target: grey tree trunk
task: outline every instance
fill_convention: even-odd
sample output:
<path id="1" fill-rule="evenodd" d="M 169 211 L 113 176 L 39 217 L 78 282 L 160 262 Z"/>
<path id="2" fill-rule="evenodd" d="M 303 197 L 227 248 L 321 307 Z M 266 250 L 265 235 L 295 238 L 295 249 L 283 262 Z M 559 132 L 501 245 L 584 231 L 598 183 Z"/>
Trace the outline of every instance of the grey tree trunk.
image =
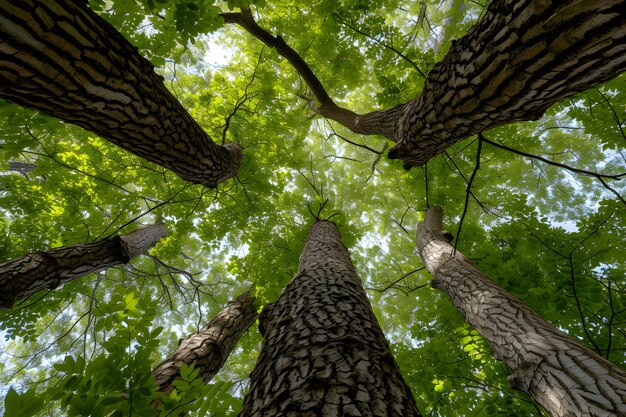
<path id="1" fill-rule="evenodd" d="M 489 6 L 485 17 L 458 41 L 454 42 L 443 60 L 437 64 L 429 74 L 422 93 L 418 98 L 404 105 L 404 113 L 397 121 L 394 136 L 387 136 L 398 143 L 389 153 L 390 158 L 403 160 L 406 167 L 421 165 L 450 146 L 471 135 L 512 122 L 538 119 L 548 107 L 560 100 L 607 81 L 626 70 L 626 0 L 494 0 Z"/>
<path id="2" fill-rule="evenodd" d="M 248 290 L 236 299 L 230 302 L 203 328 L 197 333 L 182 341 L 176 351 L 156 367 L 153 371 L 154 378 L 159 386 L 158 390 L 169 394 L 174 387 L 172 382 L 180 377 L 180 370 L 183 363 L 189 365 L 194 364 L 196 369 L 200 369 L 200 373 L 205 383 L 209 382 L 222 367 L 242 335 L 258 317 L 253 298 Z"/>
<path id="3" fill-rule="evenodd" d="M 67 282 L 92 272 L 96 272 L 112 266 L 129 262 L 132 258 L 145 253 L 162 238 L 167 236 L 167 231 L 162 224 L 156 224 L 141 229 L 124 236 L 117 236 L 97 242 L 80 244 L 59 248 L 44 252 L 34 252 L 0 265 L 0 308 L 10 308 L 16 300 L 25 298 L 43 289 L 54 289 Z"/>
<path id="4" fill-rule="evenodd" d="M 348 253 L 334 224 L 326 221 L 313 224 L 301 256 L 298 272 L 292 281 L 285 289 L 277 302 L 264 308 L 259 322 L 264 341 L 259 358 L 251 376 L 250 390 L 244 401 L 240 417 L 309 416 L 399 416 L 408 417 L 420 416 L 409 388 L 404 382 L 372 310 L 359 278 L 353 267 Z"/>
<path id="5" fill-rule="evenodd" d="M 512 387 L 528 393 L 554 417 L 626 417 L 626 372 L 567 336 L 532 311 L 522 302 L 488 279 L 461 254 L 453 248 L 442 230 L 442 211 L 437 207 L 428 210 L 425 221 L 417 226 L 417 247 L 426 266 L 433 275 L 432 287 L 445 291 L 467 320 L 489 343 L 496 357 L 505 363 L 511 371 L 509 382 Z"/>
<path id="6" fill-rule="evenodd" d="M 9 171 L 17 172 L 27 179 L 29 179 L 28 174 L 32 172 L 36 169 L 36 165 L 31 163 L 24 162 L 18 161 L 9 161 L 9 165 L 8 170 Z"/>
<path id="7" fill-rule="evenodd" d="M 184 179 L 211 187 L 235 175 L 242 159 L 242 148 L 237 144 L 216 145 L 205 132 L 167 89 L 153 67 L 118 31 L 88 8 L 85 0 L 0 0 L 0 98 L 47 113 L 64 121 L 78 125 L 103 137 L 129 151 L 171 170 Z"/>

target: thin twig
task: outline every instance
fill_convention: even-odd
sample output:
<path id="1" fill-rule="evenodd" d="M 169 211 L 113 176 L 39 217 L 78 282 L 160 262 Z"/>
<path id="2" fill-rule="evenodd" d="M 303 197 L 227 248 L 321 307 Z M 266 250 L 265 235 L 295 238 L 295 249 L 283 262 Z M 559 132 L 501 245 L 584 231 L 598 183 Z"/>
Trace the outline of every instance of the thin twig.
<path id="1" fill-rule="evenodd" d="M 463 222 L 466 215 L 469 203 L 469 199 L 473 182 L 478 171 L 480 167 L 480 161 L 481 157 L 482 145 L 483 138 L 482 133 L 478 133 L 478 144 L 477 149 L 474 169 L 469 180 L 467 184 L 465 200 L 463 211 L 460 219 L 455 242 L 454 246 L 455 252 L 460 239 L 461 231 Z"/>

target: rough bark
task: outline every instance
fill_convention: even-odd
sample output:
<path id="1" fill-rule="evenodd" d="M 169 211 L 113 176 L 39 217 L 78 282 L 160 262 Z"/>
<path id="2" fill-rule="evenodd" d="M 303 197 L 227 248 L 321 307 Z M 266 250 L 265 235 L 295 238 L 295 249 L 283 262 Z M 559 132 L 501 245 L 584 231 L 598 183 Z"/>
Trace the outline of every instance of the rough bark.
<path id="1" fill-rule="evenodd" d="M 626 1 L 620 0 L 495 0 L 490 5 L 484 19 L 472 28 L 467 35 L 453 44 L 444 58 L 429 74 L 422 93 L 418 98 L 406 104 L 403 117 L 399 120 L 396 138 L 397 144 L 389 153 L 390 158 L 403 160 L 406 167 L 421 165 L 453 144 L 473 134 L 512 122 L 538 119 L 548 107 L 558 101 L 596 85 L 607 81 L 626 70 Z"/>
<path id="2" fill-rule="evenodd" d="M 504 362 L 511 372 L 509 382 L 512 387 L 529 393 L 554 417 L 592 417 L 626 416 L 626 372 L 562 333 L 532 311 L 522 302 L 488 279 L 459 252 L 454 250 L 442 229 L 442 213 L 440 208 L 430 208 L 424 222 L 417 226 L 417 247 L 426 266 L 433 275 L 432 286 L 448 294 L 469 323 L 487 340 L 497 358 Z"/>
<path id="3" fill-rule="evenodd" d="M 259 322 L 264 341 L 257 364 L 251 375 L 251 383 L 240 416 L 245 417 L 306 416 L 419 416 L 411 392 L 404 382 L 375 317 L 361 283 L 335 225 L 323 220 L 313 225 L 300 259 L 299 269 L 294 279 L 284 290 L 277 302 L 264 308 Z"/>
<path id="4" fill-rule="evenodd" d="M 217 146 L 168 90 L 149 62 L 114 28 L 88 8 L 85 1 L 73 0 L 0 0 L 0 98 L 41 111 L 91 131 L 127 150 L 171 170 L 184 179 L 211 187 L 235 175 L 242 159 L 242 148 L 235 143 Z"/>
<path id="5" fill-rule="evenodd" d="M 176 351 L 156 367 L 153 371 L 153 376 L 159 387 L 159 391 L 169 394 L 174 388 L 173 382 L 180 377 L 180 371 L 182 364 L 195 365 L 195 369 L 200 369 L 200 375 L 205 383 L 209 382 L 222 367 L 242 335 L 257 318 L 258 314 L 254 305 L 254 300 L 249 290 L 228 304 L 206 326 L 197 333 L 182 341 Z"/>
<path id="6" fill-rule="evenodd" d="M 16 300 L 25 298 L 41 290 L 47 289 L 52 290 L 67 282 L 93 272 L 99 271 L 115 265 L 127 263 L 133 258 L 146 252 L 162 238 L 167 236 L 167 231 L 163 225 L 157 224 L 143 228 L 124 236 L 117 236 L 97 242 L 80 244 L 55 249 L 43 252 L 34 252 L 0 265 L 0 308 L 10 308 Z"/>
<path id="7" fill-rule="evenodd" d="M 279 36 L 274 36 L 256 23 L 250 10 L 222 14 L 226 23 L 238 24 L 252 35 L 274 49 L 290 63 L 307 84 L 315 96 L 309 105 L 322 116 L 336 121 L 356 133 L 368 135 L 382 135 L 397 143 L 389 153 L 389 158 L 403 160 L 406 168 L 423 164 L 452 145 L 474 134 L 509 123 L 537 119 L 554 103 L 609 80 L 626 70 L 626 0 L 494 0 L 489 6 L 484 18 L 461 39 L 453 43 L 445 57 L 429 73 L 421 95 L 408 103 L 360 115 L 335 103 L 305 60 Z"/>

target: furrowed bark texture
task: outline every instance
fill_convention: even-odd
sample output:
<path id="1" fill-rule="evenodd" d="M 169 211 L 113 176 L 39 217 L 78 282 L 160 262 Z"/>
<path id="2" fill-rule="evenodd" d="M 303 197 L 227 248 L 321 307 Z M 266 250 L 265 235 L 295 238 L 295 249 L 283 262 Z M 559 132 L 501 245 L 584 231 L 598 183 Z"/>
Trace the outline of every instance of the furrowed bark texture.
<path id="1" fill-rule="evenodd" d="M 490 4 L 485 18 L 471 29 L 467 35 L 453 44 L 445 57 L 429 74 L 421 96 L 406 105 L 404 114 L 399 122 L 396 140 L 397 144 L 389 153 L 390 158 L 403 160 L 406 167 L 421 165 L 453 144 L 473 134 L 512 122 L 538 119 L 548 107 L 560 100 L 609 80 L 626 70 L 626 0 L 495 0 Z"/>
<path id="2" fill-rule="evenodd" d="M 512 387 L 529 393 L 554 417 L 591 417 L 626 416 L 626 372 L 562 333 L 532 311 L 522 302 L 488 279 L 460 253 L 455 251 L 442 231 L 442 213 L 440 208 L 430 208 L 424 222 L 417 226 L 417 247 L 426 266 L 433 275 L 433 287 L 446 292 L 471 325 L 485 337 L 497 358 L 503 361 L 511 371 L 509 382 Z"/>
<path id="3" fill-rule="evenodd" d="M 0 98 L 41 111 L 91 131 L 127 150 L 171 170 L 184 179 L 211 187 L 235 175 L 242 159 L 242 148 L 235 143 L 217 146 L 168 90 L 149 62 L 114 28 L 88 8 L 85 1 L 59 0 L 0 0 Z"/>
<path id="4" fill-rule="evenodd" d="M 180 370 L 183 363 L 189 365 L 194 364 L 196 369 L 200 369 L 200 373 L 205 383 L 209 382 L 222 367 L 242 335 L 256 319 L 258 315 L 254 304 L 254 300 L 249 290 L 231 302 L 199 332 L 182 341 L 177 350 L 154 369 L 153 374 L 155 380 L 159 386 L 158 390 L 169 394 L 174 388 L 173 382 L 180 376 Z"/>
<path id="5" fill-rule="evenodd" d="M 115 265 L 127 263 L 133 258 L 146 252 L 162 238 L 167 236 L 167 231 L 161 223 L 143 228 L 124 236 L 117 236 L 97 242 L 80 244 L 59 248 L 44 252 L 34 252 L 0 265 L 0 308 L 10 308 L 16 300 L 25 298 L 43 289 L 54 289 L 67 282 L 92 272 L 96 272 Z"/>
<path id="6" fill-rule="evenodd" d="M 361 283 L 335 225 L 324 220 L 313 225 L 302 253 L 298 272 L 276 303 L 266 307 L 261 314 L 260 327 L 264 340 L 259 359 L 251 375 L 250 390 L 244 401 L 240 417 L 263 417 L 286 416 L 295 417 L 332 416 L 420 416 L 409 389 L 404 382 L 375 317 Z"/>

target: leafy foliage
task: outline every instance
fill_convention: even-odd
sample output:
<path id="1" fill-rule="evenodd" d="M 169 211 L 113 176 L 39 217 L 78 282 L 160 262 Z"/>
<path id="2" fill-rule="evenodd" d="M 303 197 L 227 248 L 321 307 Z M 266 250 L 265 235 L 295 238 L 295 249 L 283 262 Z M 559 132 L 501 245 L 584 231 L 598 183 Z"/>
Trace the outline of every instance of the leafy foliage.
<path id="1" fill-rule="evenodd" d="M 462 36 L 484 11 L 480 2 L 451 2 L 451 10 L 438 1 L 402 3 L 394 0 L 290 1 L 238 1 L 92 0 L 89 5 L 125 35 L 158 69 L 170 89 L 216 142 L 239 142 L 246 150 L 238 177 L 211 190 L 191 184 L 80 129 L 8 103 L 0 102 L 0 224 L 7 239 L 0 243 L 0 259 L 10 259 L 28 252 L 104 238 L 150 222 L 163 221 L 171 234 L 149 253 L 128 264 L 68 283 L 59 290 L 39 294 L 0 314 L 3 345 L 0 372 L 5 415 L 155 415 L 154 401 L 160 401 L 161 415 L 236 415 L 261 341 L 258 332 L 251 328 L 214 382 L 203 384 L 193 366 L 185 367 L 172 395 L 157 395 L 150 370 L 177 346 L 177 342 L 212 318 L 224 303 L 252 284 L 261 303 L 274 301 L 295 272 L 308 229 L 318 211 L 337 222 L 401 368 L 423 413 L 434 416 L 544 415 L 529 397 L 508 388 L 505 369 L 496 361 L 482 338 L 466 324 L 445 296 L 427 286 L 430 279 L 414 252 L 414 228 L 420 213 L 433 204 L 443 206 L 455 244 L 488 275 L 552 323 L 620 366 L 626 365 L 625 208 L 623 181 L 567 170 L 561 165 L 608 175 L 625 173 L 625 76 L 552 107 L 540 121 L 508 125 L 486 133 L 475 179 L 467 189 L 477 160 L 478 138 L 468 138 L 424 166 L 407 172 L 384 155 L 390 144 L 380 138 L 354 135 L 334 123 L 321 120 L 308 105 L 309 90 L 286 61 L 236 27 L 225 26 L 219 13 L 250 5 L 260 25 L 281 37 L 303 56 L 335 101 L 360 113 L 404 102 L 420 93 L 425 75 L 455 38 Z M 11 160 L 34 164 L 34 171 L 24 174 L 9 169 Z M 524 155 L 538 155 L 561 166 Z"/>

